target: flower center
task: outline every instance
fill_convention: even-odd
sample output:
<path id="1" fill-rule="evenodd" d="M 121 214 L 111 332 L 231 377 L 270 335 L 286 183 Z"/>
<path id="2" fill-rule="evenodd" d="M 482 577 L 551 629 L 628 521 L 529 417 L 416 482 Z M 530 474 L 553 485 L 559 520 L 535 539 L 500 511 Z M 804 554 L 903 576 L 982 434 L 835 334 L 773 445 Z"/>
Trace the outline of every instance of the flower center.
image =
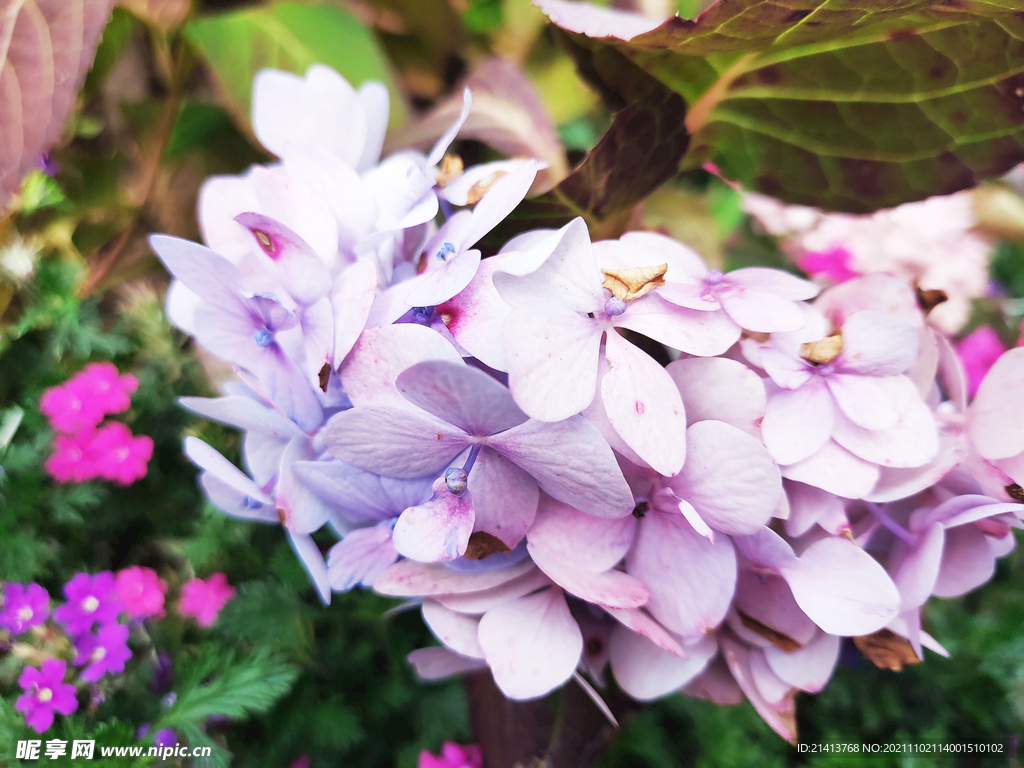
<path id="1" fill-rule="evenodd" d="M 412 319 L 417 323 L 425 325 L 429 324 L 435 308 L 432 306 L 427 307 L 414 307 L 412 310 Z"/>
<path id="2" fill-rule="evenodd" d="M 626 309 L 626 303 L 620 298 L 616 296 L 611 296 L 606 302 L 604 306 L 604 311 L 608 316 L 613 317 L 622 315 Z"/>
<path id="3" fill-rule="evenodd" d="M 49 702 L 53 698 L 53 694 L 51 689 L 47 688 L 43 688 L 38 692 L 37 697 L 39 701 L 44 703 Z"/>
<path id="4" fill-rule="evenodd" d="M 90 661 L 98 661 L 104 658 L 106 653 L 106 649 L 102 647 L 98 647 L 94 649 L 90 655 Z"/>
<path id="5" fill-rule="evenodd" d="M 81 607 L 84 613 L 89 614 L 93 613 L 99 606 L 99 600 L 94 596 L 91 595 L 81 601 Z"/>
<path id="6" fill-rule="evenodd" d="M 250 509 L 260 509 L 264 503 L 248 495 L 244 497 L 243 502 L 244 506 Z"/>
<path id="7" fill-rule="evenodd" d="M 709 286 L 716 286 L 722 283 L 724 276 L 722 271 L 715 269 L 707 271 L 704 280 L 705 284 Z"/>
<path id="8" fill-rule="evenodd" d="M 447 257 L 455 254 L 456 250 L 453 244 L 449 242 L 444 242 L 442 246 L 436 254 L 436 258 L 441 261 L 446 261 Z"/>
<path id="9" fill-rule="evenodd" d="M 29 621 L 33 617 L 34 613 L 31 608 L 26 606 L 21 608 L 16 614 L 18 620 L 23 623 Z"/>
<path id="10" fill-rule="evenodd" d="M 453 467 L 446 470 L 445 475 L 445 482 L 449 492 L 456 496 L 461 496 L 466 492 L 468 485 L 468 474 L 463 468 Z"/>
<path id="11" fill-rule="evenodd" d="M 265 329 L 260 329 L 255 332 L 254 337 L 257 344 L 262 347 L 268 347 L 273 341 L 273 334 Z"/>

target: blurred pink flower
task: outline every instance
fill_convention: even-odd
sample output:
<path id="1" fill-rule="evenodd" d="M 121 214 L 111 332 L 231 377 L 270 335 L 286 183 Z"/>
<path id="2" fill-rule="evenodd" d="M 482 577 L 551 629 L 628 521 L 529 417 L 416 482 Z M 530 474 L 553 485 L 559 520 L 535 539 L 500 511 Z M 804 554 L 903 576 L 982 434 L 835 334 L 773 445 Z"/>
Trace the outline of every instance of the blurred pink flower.
<path id="1" fill-rule="evenodd" d="M 167 584 L 152 569 L 136 566 L 131 566 L 116 573 L 116 584 L 117 594 L 131 618 L 142 618 L 152 616 L 162 616 L 164 612 L 164 596 L 167 590 Z"/>
<path id="2" fill-rule="evenodd" d="M 99 429 L 93 437 L 90 446 L 96 469 L 96 475 L 123 485 L 129 485 L 147 474 L 148 469 L 147 464 L 153 453 L 153 440 L 147 436 L 134 437 L 129 428 L 120 422 L 109 422 Z"/>
<path id="3" fill-rule="evenodd" d="M 209 627 L 214 623 L 220 610 L 235 595 L 235 589 L 228 584 L 225 574 L 217 572 L 213 574 L 205 581 L 197 578 L 187 583 L 182 587 L 178 610 L 182 615 L 194 617 L 199 625 L 203 627 Z"/>
<path id="4" fill-rule="evenodd" d="M 852 254 L 840 245 L 820 251 L 809 251 L 797 256 L 794 260 L 797 266 L 807 274 L 813 277 L 823 277 L 833 283 L 841 283 L 858 276 L 857 272 L 851 269 Z"/>
<path id="5" fill-rule="evenodd" d="M 973 398 L 986 374 L 995 362 L 1006 350 L 998 336 L 990 326 L 980 326 L 956 344 L 956 352 L 964 368 L 968 382 L 969 395 Z"/>
<path id="6" fill-rule="evenodd" d="M 475 745 L 462 746 L 453 742 L 447 742 L 443 745 L 440 755 L 435 756 L 425 749 L 419 755 L 418 768 L 482 768 L 482 755 L 479 747 Z"/>
<path id="7" fill-rule="evenodd" d="M 289 768 L 310 768 L 311 764 L 311 758 L 307 755 L 302 755 L 290 764 Z"/>
<path id="8" fill-rule="evenodd" d="M 74 435 L 56 435 L 53 444 L 53 452 L 47 459 L 44 466 L 48 474 L 59 482 L 82 482 L 97 477 L 97 469 L 91 449 L 91 444 L 94 432 L 89 429 Z"/>
<path id="9" fill-rule="evenodd" d="M 138 387 L 137 379 L 131 374 L 120 375 L 117 369 L 111 362 L 90 364 L 62 385 L 49 388 L 41 395 L 39 409 L 49 420 L 54 429 L 67 434 L 73 434 L 97 426 L 105 415 L 125 411 L 130 405 L 130 396 Z"/>

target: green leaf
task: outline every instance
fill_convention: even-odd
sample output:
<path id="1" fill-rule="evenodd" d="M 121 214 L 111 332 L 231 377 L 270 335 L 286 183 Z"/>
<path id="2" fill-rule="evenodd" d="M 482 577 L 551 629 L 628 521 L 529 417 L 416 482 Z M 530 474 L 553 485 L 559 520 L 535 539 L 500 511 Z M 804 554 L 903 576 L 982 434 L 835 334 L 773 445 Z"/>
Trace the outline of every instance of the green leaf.
<path id="1" fill-rule="evenodd" d="M 860 213 L 965 188 L 1001 174 L 1024 159 L 1024 16 L 1009 9 L 1020 5 L 999 0 L 906 0 L 898 4 L 887 0 L 739 0 L 714 4 L 694 22 L 676 18 L 627 41 L 572 34 L 574 43 L 592 51 L 615 50 L 684 98 L 689 106 L 685 125 L 694 136 L 684 165 L 695 168 L 710 160 L 729 178 L 786 201 Z M 563 22 L 580 29 L 579 18 Z"/>
<path id="2" fill-rule="evenodd" d="M 333 67 L 355 87 L 369 80 L 377 80 L 387 85 L 391 94 L 391 121 L 398 124 L 404 116 L 404 107 L 393 84 L 386 60 L 376 39 L 359 21 L 341 9 L 327 5 L 308 6 L 285 3 L 271 6 L 251 8 L 191 22 L 185 29 L 186 37 L 198 48 L 218 78 L 231 108 L 239 119 L 247 119 L 250 112 L 252 79 L 260 69 L 268 67 L 303 74 L 310 65 L 320 63 Z"/>

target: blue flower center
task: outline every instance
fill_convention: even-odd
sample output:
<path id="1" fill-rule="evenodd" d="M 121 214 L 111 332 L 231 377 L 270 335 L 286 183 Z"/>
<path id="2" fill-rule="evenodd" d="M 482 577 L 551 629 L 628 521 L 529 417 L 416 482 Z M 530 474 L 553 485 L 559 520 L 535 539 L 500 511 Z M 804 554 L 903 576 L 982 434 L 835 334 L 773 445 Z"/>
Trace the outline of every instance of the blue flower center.
<path id="1" fill-rule="evenodd" d="M 453 467 L 445 471 L 445 482 L 449 492 L 456 496 L 461 496 L 466 492 L 468 485 L 468 476 L 466 472 L 463 468 Z"/>
<path id="2" fill-rule="evenodd" d="M 614 295 L 605 301 L 604 310 L 607 315 L 612 317 L 622 315 L 626 309 L 626 302 Z"/>
<path id="3" fill-rule="evenodd" d="M 254 338 L 257 344 L 262 347 L 267 347 L 274 341 L 274 335 L 265 329 L 259 329 L 254 333 Z"/>
<path id="4" fill-rule="evenodd" d="M 455 254 L 456 250 L 453 244 L 449 242 L 444 242 L 442 246 L 436 254 L 436 258 L 441 261 L 446 261 L 447 257 Z"/>
<path id="5" fill-rule="evenodd" d="M 417 323 L 425 325 L 429 323 L 434 311 L 433 305 L 428 307 L 414 307 L 412 310 L 412 319 Z"/>
<path id="6" fill-rule="evenodd" d="M 261 508 L 264 504 L 259 500 L 247 495 L 243 500 L 243 505 L 250 509 L 257 509 Z"/>
<path id="7" fill-rule="evenodd" d="M 708 286 L 716 286 L 722 283 L 724 276 L 722 271 L 715 269 L 708 271 L 705 276 L 704 281 Z"/>

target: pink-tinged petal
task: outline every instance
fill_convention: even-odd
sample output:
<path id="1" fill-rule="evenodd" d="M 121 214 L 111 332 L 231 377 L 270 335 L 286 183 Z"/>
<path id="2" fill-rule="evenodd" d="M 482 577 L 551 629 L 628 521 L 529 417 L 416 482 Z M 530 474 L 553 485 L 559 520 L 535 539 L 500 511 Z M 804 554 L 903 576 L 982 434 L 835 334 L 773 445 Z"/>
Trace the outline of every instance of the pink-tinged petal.
<path id="1" fill-rule="evenodd" d="M 812 620 L 800 609 L 786 581 L 778 575 L 757 573 L 748 569 L 742 569 L 738 577 L 734 606 L 738 612 L 787 637 L 799 645 L 805 645 L 814 638 L 818 630 Z M 772 642 L 765 642 L 763 646 L 768 647 Z M 767 640 L 759 635 L 760 639 Z"/>
<path id="2" fill-rule="evenodd" d="M 1000 473 L 1012 479 L 1017 484 L 1024 485 L 1024 452 L 1012 458 L 993 460 L 991 465 L 987 462 L 983 462 L 989 466 L 994 466 Z"/>
<path id="3" fill-rule="evenodd" d="M 970 334 L 959 342 L 956 347 L 956 352 L 962 364 L 967 378 L 969 395 L 973 397 L 976 393 L 981 382 L 994 363 L 1006 350 L 1001 340 L 990 326 L 984 325 L 978 327 Z"/>
<path id="4" fill-rule="evenodd" d="M 723 312 L 703 312 L 676 306 L 658 296 L 656 292 L 629 303 L 626 310 L 615 322 L 616 326 L 630 329 L 683 352 L 699 356 L 712 356 L 724 353 L 739 339 L 742 330 Z"/>
<path id="5" fill-rule="evenodd" d="M 967 408 L 968 396 L 966 374 L 951 342 L 941 333 L 929 329 L 936 344 L 938 355 L 938 365 L 937 374 L 949 400 L 954 406 L 956 412 L 961 413 Z"/>
<path id="6" fill-rule="evenodd" d="M 528 559 L 506 569 L 481 572 L 462 572 L 449 569 L 442 565 L 421 563 L 411 560 L 402 560 L 391 566 L 374 582 L 374 590 L 381 594 L 397 597 L 414 597 L 474 593 L 493 588 L 517 578 L 535 569 L 534 564 Z"/>
<path id="7" fill-rule="evenodd" d="M 501 253 L 482 261 L 469 285 L 458 295 L 435 308 L 445 325 L 461 346 L 486 365 L 496 370 L 505 371 L 507 367 L 502 340 L 502 330 L 505 320 L 513 309 L 500 296 L 494 286 L 492 278 L 495 271 L 503 266 L 515 254 Z"/>
<path id="8" fill-rule="evenodd" d="M 524 574 L 489 589 L 461 594 L 444 594 L 436 596 L 437 601 L 451 610 L 472 615 L 480 615 L 504 603 L 522 597 L 552 584 L 550 578 L 536 567 Z"/>
<path id="9" fill-rule="evenodd" d="M 737 576 L 735 552 L 731 540 L 727 536 L 716 537 L 714 544 L 701 536 L 680 516 L 651 511 L 640 521 L 632 550 L 626 557 L 627 571 L 648 586 L 651 594 L 647 605 L 649 612 L 668 629 L 685 637 L 701 635 L 717 626 L 725 616 L 733 596 Z"/>
<path id="10" fill-rule="evenodd" d="M 919 340 L 918 353 L 911 367 L 907 370 L 906 374 L 914 383 L 921 398 L 927 400 L 932 391 L 939 370 L 940 354 L 937 339 L 939 335 L 932 327 L 927 326 L 919 329 Z M 942 384 L 946 384 L 943 379 Z"/>
<path id="11" fill-rule="evenodd" d="M 556 424 L 532 420 L 488 439 L 488 444 L 537 479 L 540 488 L 553 497 L 587 513 L 603 517 L 623 517 L 631 513 L 634 506 L 633 496 L 610 449 L 598 430 L 581 416 L 574 416 Z"/>
<path id="12" fill-rule="evenodd" d="M 703 312 L 712 312 L 721 310 L 722 306 L 716 294 L 708 289 L 703 283 L 686 283 L 668 282 L 657 289 L 657 295 L 672 304 L 681 307 Z"/>
<path id="13" fill-rule="evenodd" d="M 817 487 L 845 498 L 863 498 L 875 487 L 880 475 L 880 467 L 856 456 L 830 439 L 821 449 L 807 459 L 781 468 L 783 477 Z"/>
<path id="14" fill-rule="evenodd" d="M 291 359 L 287 357 L 277 345 L 271 345 L 262 356 L 254 373 L 258 376 L 259 386 L 266 399 L 271 402 L 287 417 L 293 420 L 304 432 L 311 433 L 320 427 L 324 419 L 322 407 L 305 375 Z"/>
<path id="15" fill-rule="evenodd" d="M 571 677 L 581 657 L 583 645 L 582 634 L 571 614 L 561 590 L 555 586 L 547 590 L 503 604 L 487 612 L 480 621 L 479 640 L 497 685 L 507 697 L 516 700 L 537 698 L 555 689 Z"/>
<path id="16" fill-rule="evenodd" d="M 897 423 L 898 415 L 885 379 L 879 377 L 845 374 L 838 372 L 823 378 L 836 403 L 845 416 L 860 427 L 871 430 L 888 429 Z"/>
<path id="17" fill-rule="evenodd" d="M 777 533 L 769 528 L 764 527 L 752 535 L 733 537 L 733 541 L 737 549 L 744 559 L 756 568 L 774 570 L 782 565 L 795 559 L 796 555 L 791 545 Z"/>
<path id="18" fill-rule="evenodd" d="M 631 631 L 646 638 L 659 647 L 679 657 L 686 658 L 687 652 L 675 637 L 641 608 L 625 609 L 605 607 L 606 612 Z"/>
<path id="19" fill-rule="evenodd" d="M 339 542 L 332 547 L 328 554 L 328 576 L 331 587 L 336 591 L 346 592 L 358 584 L 366 587 L 372 587 L 376 579 L 397 560 L 398 556 L 391 539 L 391 532 L 388 526 L 376 525 L 351 531 Z"/>
<path id="20" fill-rule="evenodd" d="M 510 549 L 514 547 L 522 540 L 533 521 L 538 505 L 539 491 L 536 480 L 523 470 L 489 447 L 483 447 L 469 475 L 469 492 L 476 508 L 476 521 L 474 530 L 488 533 L 499 539 Z"/>
<path id="21" fill-rule="evenodd" d="M 577 218 L 550 235 L 526 246 L 524 250 L 510 257 L 493 275 L 493 284 L 503 300 L 514 307 L 533 302 L 553 303 L 578 313 L 600 312 L 604 305 L 603 276 L 598 268 L 586 225 L 582 218 Z"/>
<path id="22" fill-rule="evenodd" d="M 640 701 L 648 701 L 662 697 L 686 685 L 705 669 L 718 650 L 715 640 L 709 636 L 702 637 L 695 643 L 686 647 L 686 657 L 670 653 L 648 639 L 621 626 L 616 626 L 612 632 L 609 645 L 610 664 L 617 683 L 631 697 Z"/>
<path id="23" fill-rule="evenodd" d="M 440 680 L 454 675 L 487 668 L 486 662 L 479 659 L 470 658 L 461 656 L 443 647 L 437 646 L 415 649 L 407 656 L 407 660 L 420 678 L 427 681 Z"/>
<path id="24" fill-rule="evenodd" d="M 426 413 L 408 406 L 367 405 L 336 414 L 328 423 L 324 431 L 324 443 L 330 453 L 349 464 L 389 477 L 414 478 L 438 472 L 449 464 L 468 444 L 465 433 Z"/>
<path id="25" fill-rule="evenodd" d="M 645 231 L 626 232 L 618 241 L 626 247 L 624 251 L 632 261 L 614 265 L 601 265 L 626 268 L 667 263 L 668 267 L 665 277 L 667 282 L 681 284 L 702 282 L 707 272 L 707 267 L 698 253 L 684 244 L 672 238 L 655 232 Z"/>
<path id="26" fill-rule="evenodd" d="M 880 564 L 854 543 L 839 537 L 831 537 L 817 541 L 802 552 L 798 559 L 781 565 L 779 571 L 789 585 L 800 608 L 825 632 L 841 636 L 856 636 L 870 634 L 884 627 L 899 612 L 900 596 L 895 585 Z"/>
<path id="27" fill-rule="evenodd" d="M 995 573 L 995 556 L 988 544 L 988 536 L 974 526 L 962 526 L 945 531 L 945 541 L 939 573 L 931 593 L 938 597 L 958 597 L 967 593 L 987 582 Z"/>
<path id="28" fill-rule="evenodd" d="M 615 430 L 608 418 L 602 397 L 598 396 L 591 403 L 581 414 L 584 418 L 595 426 L 616 454 L 638 467 L 645 467 L 646 463 L 630 448 Z M 608 361 L 602 354 L 599 361 L 599 379 L 608 373 Z"/>
<path id="29" fill-rule="evenodd" d="M 686 456 L 686 416 L 682 399 L 672 379 L 656 361 L 614 331 L 609 331 L 604 352 L 610 368 L 601 381 L 601 395 L 610 424 L 627 445 L 641 458 L 662 475 L 671 476 L 679 472 Z"/>
<path id="30" fill-rule="evenodd" d="M 967 459 L 970 452 L 969 448 L 963 441 L 942 431 L 939 435 L 939 453 L 933 460 L 917 468 L 883 468 L 877 483 L 870 493 L 864 496 L 865 500 L 879 503 L 893 501 L 910 497 L 936 484 L 954 468 Z"/>
<path id="31" fill-rule="evenodd" d="M 883 272 L 875 272 L 831 287 L 824 291 L 815 302 L 815 306 L 836 327 L 842 326 L 849 315 L 862 310 L 872 310 L 901 319 L 918 328 L 924 326 L 924 316 L 918 304 L 914 289 L 906 278 Z"/>
<path id="32" fill-rule="evenodd" d="M 475 512 L 470 493 L 458 497 L 448 490 L 444 477 L 437 479 L 433 486 L 434 496 L 421 504 L 407 509 L 399 517 L 392 534 L 392 541 L 398 553 L 416 562 L 429 563 L 453 560 L 463 555 L 466 551 L 475 520 Z"/>
<path id="33" fill-rule="evenodd" d="M 849 315 L 842 324 L 843 340 L 842 350 L 834 362 L 835 367 L 841 371 L 880 376 L 900 375 L 912 365 L 917 354 L 919 339 L 916 327 L 898 318 L 871 310 L 862 310 Z"/>
<path id="34" fill-rule="evenodd" d="M 443 303 L 458 294 L 469 285 L 475 274 L 480 263 L 480 251 L 473 249 L 456 254 L 440 267 L 423 276 L 422 280 L 417 282 L 405 297 L 405 302 L 409 307 L 432 306 Z"/>
<path id="35" fill-rule="evenodd" d="M 748 267 L 731 271 L 725 277 L 724 283 L 733 286 L 767 292 L 778 297 L 794 301 L 801 301 L 811 299 L 818 295 L 820 289 L 815 283 L 798 277 L 782 270 L 762 267 Z"/>
<path id="36" fill-rule="evenodd" d="M 191 290 L 210 303 L 226 307 L 236 305 L 244 285 L 244 279 L 237 267 L 215 252 L 194 242 L 163 235 L 154 235 L 149 238 L 149 245 L 162 261 L 169 272 Z"/>
<path id="37" fill-rule="evenodd" d="M 373 262 L 368 259 L 363 259 L 350 266 L 335 280 L 330 293 L 330 299 L 334 325 L 332 360 L 332 367 L 336 369 L 340 366 L 357 341 L 366 324 L 376 291 L 377 283 L 377 271 Z"/>
<path id="38" fill-rule="evenodd" d="M 779 678 L 788 684 L 810 693 L 816 693 L 822 690 L 830 678 L 838 661 L 840 648 L 840 637 L 820 632 L 815 639 L 801 648 L 788 652 L 774 646 L 766 647 L 763 652 L 768 665 Z"/>
<path id="39" fill-rule="evenodd" d="M 1014 550 L 1016 545 L 1016 538 L 1011 531 L 1001 538 L 997 538 L 992 536 L 988 536 L 987 540 L 993 553 L 996 558 L 1004 557 Z"/>
<path id="40" fill-rule="evenodd" d="M 598 572 L 609 570 L 620 562 L 631 546 L 636 526 L 636 519 L 629 515 L 616 519 L 598 517 L 584 513 L 569 505 L 544 495 L 540 501 L 536 517 L 527 534 L 529 546 L 534 550 L 583 570 Z"/>
<path id="41" fill-rule="evenodd" d="M 710 701 L 721 706 L 730 706 L 740 704 L 744 698 L 743 694 L 729 670 L 723 658 L 719 656 L 693 681 L 683 689 L 683 693 L 689 696 Z"/>
<path id="42" fill-rule="evenodd" d="M 795 746 L 797 740 L 794 696 L 787 697 L 780 703 L 774 706 L 761 695 L 753 679 L 750 669 L 750 656 L 758 651 L 751 651 L 726 637 L 722 637 L 719 641 L 722 654 L 732 675 L 741 689 L 758 713 L 775 732 Z"/>
<path id="43" fill-rule="evenodd" d="M 833 399 L 823 382 L 815 379 L 798 389 L 778 391 L 768 399 L 764 418 L 761 423 L 763 442 L 774 459 L 781 465 L 795 464 L 813 455 L 827 443 L 832 430 L 836 411 Z"/>
<path id="44" fill-rule="evenodd" d="M 582 570 L 534 549 L 528 545 L 531 556 L 538 567 L 543 571 L 557 584 L 571 594 L 585 601 L 612 608 L 636 608 L 646 604 L 650 592 L 639 580 L 622 571 L 610 570 L 598 573 Z"/>
<path id="45" fill-rule="evenodd" d="M 751 649 L 749 657 L 749 663 L 751 679 L 759 694 L 772 706 L 777 706 L 786 700 L 787 696 L 792 694 L 792 687 L 776 675 L 768 664 L 763 649 Z"/>
<path id="46" fill-rule="evenodd" d="M 462 357 L 449 341 L 429 328 L 412 323 L 368 329 L 361 334 L 338 372 L 347 394 L 355 406 L 385 402 L 402 405 L 408 404 L 395 385 L 395 381 L 400 373 L 415 364 L 427 360 L 445 360 L 462 364 Z"/>
<path id="47" fill-rule="evenodd" d="M 799 537 L 808 531 L 823 517 L 834 517 L 845 514 L 843 502 L 840 498 L 824 490 L 802 483 L 787 480 L 784 485 L 789 501 L 790 515 L 785 524 L 786 534 L 791 537 Z"/>
<path id="48" fill-rule="evenodd" d="M 922 606 L 931 594 L 939 574 L 945 542 L 945 529 L 941 523 L 936 522 L 920 533 L 916 545 L 908 551 L 901 543 L 902 556 L 899 560 L 892 578 L 901 596 L 901 611 L 908 611 Z M 893 569 L 892 560 L 888 568 Z"/>
<path id="49" fill-rule="evenodd" d="M 833 440 L 860 458 L 886 467 L 905 468 L 924 466 L 939 454 L 939 435 L 932 413 L 920 399 L 912 382 L 903 375 L 879 380 L 889 391 L 898 414 L 898 420 L 895 425 L 886 429 L 871 430 L 856 425 L 841 412 L 837 412 L 832 434 Z"/>
<path id="50" fill-rule="evenodd" d="M 795 302 L 764 291 L 746 287 L 728 285 L 723 289 L 718 290 L 717 294 L 723 309 L 740 327 L 756 332 L 788 332 L 798 330 L 803 327 L 805 320 L 802 308 Z"/>
<path id="51" fill-rule="evenodd" d="M 688 425 L 711 419 L 724 422 L 755 436 L 760 435 L 760 421 L 764 415 L 766 407 L 765 391 L 760 377 L 742 363 L 725 358 L 688 358 L 674 361 L 666 367 L 682 396 L 686 411 Z"/>
<path id="52" fill-rule="evenodd" d="M 327 295 L 329 289 L 330 275 L 324 262 L 301 237 L 278 221 L 258 213 L 246 212 L 235 217 L 236 221 L 250 231 L 254 246 L 262 251 L 280 267 L 277 275 L 285 291 L 300 305 L 311 305 Z"/>
<path id="53" fill-rule="evenodd" d="M 245 228 L 234 220 L 236 215 L 249 211 L 263 212 L 248 174 L 241 176 L 212 176 L 206 179 L 199 191 L 197 206 L 198 221 L 203 240 L 208 247 L 233 263 L 238 263 L 252 252 L 252 238 Z"/>
<path id="54" fill-rule="evenodd" d="M 432 600 L 425 600 L 421 608 L 424 621 L 437 639 L 450 649 L 465 657 L 483 659 L 484 654 L 478 639 L 479 619 L 462 613 L 457 613 Z"/>
<path id="55" fill-rule="evenodd" d="M 1024 399 L 1019 394 L 1024 391 L 1024 347 L 1018 347 L 1002 355 L 991 368 L 979 387 L 977 394 L 968 411 L 968 432 L 972 442 L 982 456 L 987 459 L 1004 459 L 1024 452 Z"/>
<path id="56" fill-rule="evenodd" d="M 540 165 L 534 160 L 526 160 L 513 170 L 500 178 L 492 185 L 476 205 L 473 210 L 471 222 L 463 233 L 461 247 L 468 248 L 475 244 L 485 235 L 512 212 L 526 196 L 536 177 Z"/>
<path id="57" fill-rule="evenodd" d="M 288 530 L 288 540 L 310 578 L 323 604 L 330 605 L 331 587 L 327 567 L 322 554 L 310 535 L 297 533 Z"/>
<path id="58" fill-rule="evenodd" d="M 563 0 L 536 0 L 536 4 L 552 23 L 568 31 L 586 35 L 592 38 L 614 37 L 623 41 L 650 31 L 661 25 L 661 20 L 636 13 L 598 7 L 588 3 L 570 2 Z"/>
<path id="59" fill-rule="evenodd" d="M 270 505 L 274 503 L 272 498 L 265 493 L 253 481 L 213 448 L 198 438 L 192 437 L 186 437 L 184 443 L 184 452 L 197 466 L 217 477 L 239 493 L 247 495 L 264 504 Z"/>
<path id="60" fill-rule="evenodd" d="M 329 264 L 333 262 L 337 255 L 339 240 L 338 226 L 335 217 L 325 201 L 303 184 L 280 173 L 256 165 L 250 173 L 251 184 L 260 204 L 260 210 L 270 217 L 287 225 L 305 241 L 315 253 Z"/>
<path id="61" fill-rule="evenodd" d="M 396 387 L 408 401 L 438 418 L 456 426 L 471 435 L 485 436 L 504 431 L 527 421 L 527 417 L 515 404 L 507 388 L 481 370 L 460 364 L 437 360 L 418 363 L 402 372 L 396 380 Z"/>
<path id="62" fill-rule="evenodd" d="M 200 296 L 188 288 L 180 280 L 172 279 L 165 295 L 164 309 L 169 321 L 180 330 L 191 336 L 196 336 L 195 310 L 203 301 Z"/>
<path id="63" fill-rule="evenodd" d="M 518 308 L 511 313 L 505 323 L 503 335 L 509 375 L 509 387 L 516 402 L 531 417 L 548 421 L 559 421 L 582 411 L 594 398 L 597 386 L 600 345 L 603 329 L 600 323 L 556 304 L 535 303 Z"/>
<path id="64" fill-rule="evenodd" d="M 810 381 L 813 375 L 813 367 L 802 359 L 768 346 L 761 346 L 757 348 L 759 365 L 764 369 L 774 383 L 787 390 L 795 390 L 802 387 Z"/>
<path id="65" fill-rule="evenodd" d="M 778 467 L 765 449 L 757 440 L 733 426 L 717 421 L 703 421 L 692 425 L 686 431 L 686 442 L 690 449 L 680 475 L 668 482 L 677 495 L 690 503 L 705 522 L 716 530 L 729 534 L 746 535 L 755 533 L 772 517 L 782 493 L 781 475 Z"/>
<path id="66" fill-rule="evenodd" d="M 689 502 L 681 499 L 670 489 L 663 489 L 658 494 L 664 496 L 659 500 L 659 507 L 664 511 L 669 511 L 665 505 L 670 504 L 678 510 L 697 533 L 713 542 L 714 538 L 714 532 Z M 668 500 L 663 497 L 668 496 Z"/>
<path id="67" fill-rule="evenodd" d="M 1023 508 L 1017 504 L 999 502 L 985 495 L 969 493 L 949 498 L 920 517 L 916 515 L 911 519 L 911 531 L 915 532 L 920 531 L 934 523 L 942 523 L 945 529 L 963 525 L 996 515 L 1017 512 Z"/>

